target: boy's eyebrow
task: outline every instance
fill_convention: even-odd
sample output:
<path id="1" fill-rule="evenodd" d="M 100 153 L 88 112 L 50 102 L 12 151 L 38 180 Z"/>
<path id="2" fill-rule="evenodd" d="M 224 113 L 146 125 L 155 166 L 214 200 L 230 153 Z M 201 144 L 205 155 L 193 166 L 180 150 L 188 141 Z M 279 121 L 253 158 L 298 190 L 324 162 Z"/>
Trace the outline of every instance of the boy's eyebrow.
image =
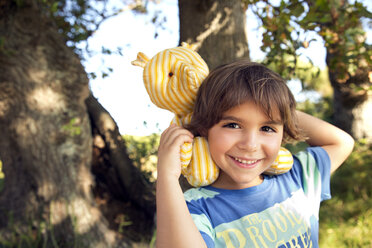
<path id="1" fill-rule="evenodd" d="M 234 121 L 241 122 L 243 121 L 239 118 L 232 116 L 222 116 L 221 120 L 233 120 Z"/>
<path id="2" fill-rule="evenodd" d="M 264 124 L 273 125 L 283 125 L 283 123 L 284 122 L 275 120 L 271 120 L 269 121 L 264 123 Z"/>
<path id="3" fill-rule="evenodd" d="M 243 120 L 237 117 L 233 116 L 224 116 L 221 118 L 221 122 L 223 120 L 229 120 L 239 122 L 243 122 Z M 271 120 L 266 121 L 263 123 L 261 124 L 272 125 L 283 125 L 283 122 L 279 120 L 275 120 L 269 119 Z"/>

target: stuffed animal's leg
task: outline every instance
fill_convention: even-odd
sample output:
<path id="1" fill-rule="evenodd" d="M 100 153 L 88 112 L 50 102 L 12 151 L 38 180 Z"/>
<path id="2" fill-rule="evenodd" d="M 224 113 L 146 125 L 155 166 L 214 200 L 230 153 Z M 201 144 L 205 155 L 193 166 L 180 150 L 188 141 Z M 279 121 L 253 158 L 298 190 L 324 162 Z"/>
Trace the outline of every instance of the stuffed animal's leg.
<path id="1" fill-rule="evenodd" d="M 209 149 L 208 143 L 206 139 L 202 137 L 195 137 L 193 143 L 192 151 L 192 155 L 190 163 L 187 167 L 183 168 L 182 173 L 186 178 L 191 185 L 195 187 L 204 186 L 212 184 L 218 177 L 219 173 L 219 169 L 214 162 L 210 154 Z"/>
<path id="2" fill-rule="evenodd" d="M 280 148 L 280 149 L 277 157 L 273 164 L 264 172 L 264 174 L 271 175 L 277 175 L 282 174 L 287 172 L 292 168 L 293 164 L 293 159 L 292 155 L 290 151 L 283 147 Z"/>

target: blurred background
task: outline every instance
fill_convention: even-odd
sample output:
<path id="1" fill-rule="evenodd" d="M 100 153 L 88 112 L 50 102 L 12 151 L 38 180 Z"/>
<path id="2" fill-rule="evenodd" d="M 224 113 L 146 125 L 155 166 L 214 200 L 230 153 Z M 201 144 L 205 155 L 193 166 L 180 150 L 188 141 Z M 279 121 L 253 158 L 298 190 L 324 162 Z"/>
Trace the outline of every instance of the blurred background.
<path id="1" fill-rule="evenodd" d="M 202 0 L 81 0 L 77 1 L 27 0 L 20 1 L 2 0 L 0 6 L 0 175 L 0 247 L 154 247 L 155 225 L 154 183 L 156 179 L 157 148 L 161 132 L 170 124 L 173 114 L 157 107 L 150 101 L 142 80 L 142 68 L 131 65 L 138 52 L 143 52 L 150 58 L 162 50 L 178 46 L 182 42 L 192 43 L 211 69 L 221 64 L 242 58 L 265 64 L 286 79 L 297 101 L 299 109 L 332 123 L 351 134 L 357 142 L 354 151 L 344 164 L 332 177 L 332 199 L 323 203 L 320 212 L 320 247 L 372 247 L 372 178 L 372 65 L 371 1 L 307 0 L 269 1 L 247 0 L 222 1 Z M 294 153 L 306 145 L 299 143 L 286 146 Z"/>

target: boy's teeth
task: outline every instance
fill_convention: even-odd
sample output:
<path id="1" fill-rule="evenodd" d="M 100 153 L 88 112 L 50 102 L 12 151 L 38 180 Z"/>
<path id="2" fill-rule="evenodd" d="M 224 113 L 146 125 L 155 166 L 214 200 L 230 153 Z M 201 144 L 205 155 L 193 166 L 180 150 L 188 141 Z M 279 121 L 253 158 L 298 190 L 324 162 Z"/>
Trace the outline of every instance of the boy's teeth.
<path id="1" fill-rule="evenodd" d="M 249 160 L 243 160 L 238 158 L 234 158 L 235 160 L 241 163 L 248 164 L 252 164 L 256 162 L 257 162 L 257 160 L 253 160 L 247 161 Z"/>

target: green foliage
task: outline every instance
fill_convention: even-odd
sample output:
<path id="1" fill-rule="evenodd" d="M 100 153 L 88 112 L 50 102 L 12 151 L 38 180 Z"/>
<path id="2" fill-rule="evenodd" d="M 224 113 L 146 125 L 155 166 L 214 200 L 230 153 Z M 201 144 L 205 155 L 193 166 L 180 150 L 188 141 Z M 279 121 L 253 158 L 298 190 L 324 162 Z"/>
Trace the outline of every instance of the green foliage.
<path id="1" fill-rule="evenodd" d="M 81 129 L 79 121 L 77 118 L 74 118 L 70 119 L 69 123 L 66 124 L 62 126 L 62 129 L 67 132 L 68 132 L 70 136 L 76 136 L 81 134 Z"/>
<path id="2" fill-rule="evenodd" d="M 156 177 L 157 152 L 158 147 L 160 138 L 160 134 L 154 134 L 147 136 L 140 136 L 124 135 L 123 137 L 126 143 L 127 151 L 131 160 L 133 161 L 134 165 L 141 169 L 141 170 L 150 181 L 155 181 Z"/>
<path id="3" fill-rule="evenodd" d="M 372 189 L 372 147 L 367 145 L 362 140 L 357 143 L 352 154 L 342 166 L 336 171 L 332 177 L 331 183 L 332 199 L 323 203 L 320 210 L 320 247 L 372 247 Z"/>
<path id="4" fill-rule="evenodd" d="M 308 0 L 274 1 L 244 0 L 245 3 L 251 7 L 254 13 L 258 16 L 262 23 L 263 33 L 263 44 L 261 48 L 267 55 L 265 62 L 267 64 L 275 64 L 284 78 L 295 78 L 298 65 L 297 57 L 301 54 L 301 49 L 306 49 L 313 40 L 315 34 L 320 36 L 324 41 L 327 51 L 327 65 L 336 77 L 334 80 L 340 83 L 344 83 L 349 78 L 366 71 L 366 68 L 370 67 L 372 59 L 372 52 L 371 45 L 366 43 L 366 35 L 361 24 L 362 18 L 371 18 L 372 15 L 362 3 L 355 1 L 323 0 Z M 357 84 L 364 84 L 368 82 L 366 75 L 364 75 L 364 80 L 358 80 Z"/>
<path id="5" fill-rule="evenodd" d="M 94 53 L 89 48 L 86 42 L 89 37 L 91 37 L 104 21 L 122 12 L 124 7 L 130 7 L 130 9 L 136 10 L 145 3 L 138 1 L 128 1 L 119 6 L 119 4 L 109 4 L 109 1 L 105 0 L 97 0 L 93 1 L 85 0 L 80 0 L 76 1 L 70 0 L 39 0 L 45 10 L 54 20 L 59 32 L 64 36 L 67 45 L 73 48 L 82 60 L 84 58 L 83 54 L 86 53 L 90 56 Z M 117 54 L 121 55 L 121 48 L 117 48 L 117 52 L 107 48 L 101 48 L 104 50 L 103 54 Z"/>
<path id="6" fill-rule="evenodd" d="M 106 18 L 108 18 L 107 13 L 106 5 L 105 1 L 96 1 L 80 0 L 78 1 L 62 0 L 57 1 L 53 0 L 41 0 L 48 10 L 50 14 L 54 19 L 59 31 L 66 39 L 68 45 L 74 48 L 78 54 L 82 51 L 77 48 L 76 44 L 82 41 L 86 41 Z"/>
<path id="7" fill-rule="evenodd" d="M 89 47 L 87 40 L 98 30 L 102 23 L 108 19 L 117 15 L 126 10 L 133 11 L 139 13 L 147 13 L 147 1 L 135 0 L 131 0 L 113 3 L 109 0 L 80 0 L 76 1 L 72 0 L 38 0 L 45 12 L 51 16 L 54 21 L 59 33 L 62 34 L 65 39 L 67 46 L 71 47 L 81 60 L 86 60 L 90 57 L 99 54 L 106 55 L 104 56 L 117 55 L 121 56 L 123 55 L 121 47 L 112 48 L 102 47 L 101 51 L 96 51 Z M 112 72 L 112 68 L 102 65 L 102 72 L 87 72 L 88 77 L 94 79 L 98 77 L 105 78 Z M 0 52 L 2 52 L 2 41 L 0 36 Z M 18 0 L 17 1 L 22 2 L 22 0 Z"/>
<path id="8" fill-rule="evenodd" d="M 118 232 L 122 234 L 124 233 L 124 227 L 132 225 L 134 223 L 130 220 L 127 220 L 127 217 L 124 215 L 119 215 L 116 221 L 118 221 L 119 225 L 118 228 Z"/>
<path id="9" fill-rule="evenodd" d="M 372 190 L 371 192 L 372 184 L 372 147 L 367 144 L 362 140 L 358 142 L 357 141 L 354 151 L 344 164 L 333 176 L 332 191 L 336 193 L 338 197 L 343 200 L 350 201 L 360 198 L 364 200 L 372 199 Z"/>
<path id="10" fill-rule="evenodd" d="M 330 97 L 324 97 L 319 100 L 320 101 L 314 102 L 309 99 L 306 99 L 305 101 L 297 103 L 297 109 L 307 113 L 311 115 L 329 122 L 331 121 L 331 117 L 333 113 L 332 108 L 332 103 L 333 105 L 332 98 Z"/>
<path id="11" fill-rule="evenodd" d="M 321 69 L 310 62 L 306 62 L 301 59 L 297 56 L 295 65 L 293 61 L 289 62 L 292 57 L 284 53 L 283 58 L 284 63 L 280 65 L 280 64 L 274 62 L 268 63 L 267 59 L 261 63 L 266 64 L 269 68 L 276 72 L 281 73 L 281 76 L 287 80 L 298 79 L 301 83 L 302 91 L 308 91 L 315 90 L 324 97 L 328 97 L 332 95 L 333 90 L 328 77 L 328 69 Z M 294 70 L 289 73 L 280 66 L 287 65 L 290 64 Z"/>
<path id="12" fill-rule="evenodd" d="M 307 91 L 314 90 L 316 91 L 324 97 L 329 97 L 333 94 L 333 90 L 328 77 L 328 70 L 326 69 L 321 70 L 321 69 L 315 66 L 310 63 L 305 63 L 299 60 L 295 72 L 295 77 L 301 81 L 303 91 Z"/>
<path id="13" fill-rule="evenodd" d="M 30 248 L 34 248 L 38 247 L 43 248 L 56 248 L 63 247 L 80 248 L 82 244 L 79 234 L 75 231 L 72 243 L 61 245 L 56 239 L 54 232 L 54 228 L 50 221 L 43 218 L 36 220 L 29 219 L 29 222 L 25 225 L 21 226 L 14 222 L 13 213 L 9 213 L 8 219 L 7 234 L 0 233 L 0 247 L 9 248 L 21 247 Z M 74 229 L 76 229 L 76 224 L 74 220 L 72 220 L 72 224 L 74 225 Z M 65 242 L 64 240 L 61 242 Z"/>
<path id="14" fill-rule="evenodd" d="M 7 248 L 20 247 L 27 247 L 31 248 L 38 247 L 47 247 L 46 242 L 43 241 L 43 238 L 45 238 L 45 235 L 43 235 L 44 225 L 42 224 L 36 228 L 31 226 L 31 225 L 27 227 L 28 229 L 26 233 L 22 233 L 22 234 L 17 230 L 12 230 L 12 232 L 11 237 L 4 239 L 5 238 L 0 236 L 0 246 L 3 247 Z"/>

